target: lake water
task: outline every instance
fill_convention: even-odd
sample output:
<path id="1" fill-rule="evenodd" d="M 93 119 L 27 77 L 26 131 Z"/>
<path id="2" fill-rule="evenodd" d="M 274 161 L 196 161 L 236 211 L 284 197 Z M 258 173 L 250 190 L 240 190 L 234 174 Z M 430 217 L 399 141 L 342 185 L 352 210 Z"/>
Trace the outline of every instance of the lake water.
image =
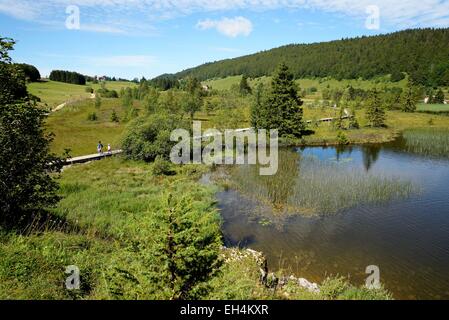
<path id="1" fill-rule="evenodd" d="M 367 266 L 375 265 L 380 268 L 381 283 L 393 293 L 395 299 L 449 299 L 449 155 L 440 154 L 434 155 L 408 148 L 406 139 L 402 138 L 390 144 L 346 148 L 320 147 L 288 150 L 293 155 L 299 154 L 301 158 L 309 157 L 341 166 L 358 174 L 370 176 L 393 176 L 412 183 L 417 190 L 406 197 L 373 203 L 360 203 L 332 214 L 317 213 L 313 215 L 291 214 L 279 220 L 279 213 L 258 201 L 231 189 L 218 194 L 219 206 L 224 222 L 223 229 L 226 245 L 246 247 L 261 251 L 268 257 L 270 270 L 282 269 L 315 282 L 321 282 L 328 275 L 339 275 L 348 276 L 354 285 L 363 285 L 367 276 L 365 272 Z M 271 214 L 276 223 L 264 223 Z M 327 191 L 336 192 L 335 188 L 346 188 L 343 184 Z M 263 215 L 253 213 L 264 211 Z M 301 176 L 303 171 L 294 173 Z"/>

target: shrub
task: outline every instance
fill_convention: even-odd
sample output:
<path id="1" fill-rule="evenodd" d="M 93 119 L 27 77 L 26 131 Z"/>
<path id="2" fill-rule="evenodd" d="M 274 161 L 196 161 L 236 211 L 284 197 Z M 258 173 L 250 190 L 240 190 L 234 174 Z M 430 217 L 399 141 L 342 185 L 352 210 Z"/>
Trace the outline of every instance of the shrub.
<path id="1" fill-rule="evenodd" d="M 125 156 L 130 159 L 141 160 L 148 162 L 151 162 L 155 160 L 157 156 L 161 156 L 165 159 L 168 159 L 172 148 L 176 143 L 170 141 L 170 136 L 172 131 L 179 128 L 187 127 L 187 125 L 182 121 L 164 114 L 156 114 L 146 118 L 138 118 L 132 122 L 129 125 L 122 144 Z"/>
<path id="2" fill-rule="evenodd" d="M 114 108 L 111 115 L 111 121 L 114 122 L 118 123 L 119 122 L 119 118 Z"/>
<path id="3" fill-rule="evenodd" d="M 95 112 L 91 113 L 89 113 L 87 118 L 89 122 L 90 121 L 97 121 L 98 119 L 98 118 Z"/>
<path id="4" fill-rule="evenodd" d="M 93 88 L 89 86 L 90 87 L 86 87 L 85 90 L 85 92 L 89 93 L 93 93 L 94 92 Z"/>
<path id="5" fill-rule="evenodd" d="M 153 165 L 152 174 L 155 176 L 163 176 L 174 175 L 175 173 L 171 168 L 171 163 L 160 156 L 157 156 L 155 160 Z"/>
<path id="6" fill-rule="evenodd" d="M 349 140 L 345 133 L 344 133 L 341 131 L 339 131 L 337 136 L 337 140 L 340 145 L 345 145 L 349 144 Z"/>

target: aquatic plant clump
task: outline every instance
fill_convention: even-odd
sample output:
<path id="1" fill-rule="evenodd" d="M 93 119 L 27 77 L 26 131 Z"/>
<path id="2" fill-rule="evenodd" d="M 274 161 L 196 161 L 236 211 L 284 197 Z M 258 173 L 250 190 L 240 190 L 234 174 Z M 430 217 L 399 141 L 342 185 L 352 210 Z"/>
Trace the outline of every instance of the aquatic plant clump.
<path id="1" fill-rule="evenodd" d="M 272 177 L 265 177 L 259 176 L 253 167 L 236 167 L 231 170 L 229 179 L 234 187 L 245 195 L 271 205 L 279 212 L 288 214 L 319 215 L 334 214 L 342 210 L 364 204 L 380 204 L 399 199 L 406 198 L 417 191 L 412 183 L 398 178 L 378 175 L 353 170 L 353 168 L 319 160 L 309 156 L 301 157 L 298 153 L 288 152 L 282 152 L 278 174 Z"/>
<path id="2" fill-rule="evenodd" d="M 407 152 L 433 157 L 444 157 L 449 159 L 449 129 L 443 128 L 424 128 L 420 129 L 407 130 L 403 133 L 403 137 L 405 141 L 405 148 Z"/>

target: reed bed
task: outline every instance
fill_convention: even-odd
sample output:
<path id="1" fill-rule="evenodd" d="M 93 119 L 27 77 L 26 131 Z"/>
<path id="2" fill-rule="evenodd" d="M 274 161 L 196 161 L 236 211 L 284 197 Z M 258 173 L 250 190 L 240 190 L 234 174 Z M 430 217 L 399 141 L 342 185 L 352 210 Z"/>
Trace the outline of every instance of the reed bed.
<path id="1" fill-rule="evenodd" d="M 444 157 L 449 159 L 449 128 L 422 128 L 420 129 L 413 129 L 407 130 L 403 133 L 403 137 L 405 142 L 405 150 L 408 152 L 422 155 L 432 157 Z"/>
<path id="2" fill-rule="evenodd" d="M 403 199 L 418 191 L 412 183 L 399 178 L 367 173 L 361 170 L 355 170 L 351 167 L 321 160 L 307 156 L 302 157 L 298 154 L 290 151 L 282 151 L 280 155 L 278 175 L 270 177 L 259 176 L 257 166 L 238 166 L 231 169 L 229 173 L 229 180 L 232 186 L 245 195 L 270 205 L 279 213 L 310 215 L 325 215 L 338 213 L 342 210 L 364 204 L 380 204 L 399 199 Z"/>

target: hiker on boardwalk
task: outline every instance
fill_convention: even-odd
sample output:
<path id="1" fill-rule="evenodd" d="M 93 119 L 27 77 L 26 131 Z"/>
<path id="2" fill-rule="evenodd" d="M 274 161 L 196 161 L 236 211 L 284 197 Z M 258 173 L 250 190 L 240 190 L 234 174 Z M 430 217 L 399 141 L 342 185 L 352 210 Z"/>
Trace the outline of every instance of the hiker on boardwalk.
<path id="1" fill-rule="evenodd" d="M 111 144 L 108 144 L 107 150 L 108 154 L 112 154 L 112 151 Z"/>
<path id="2" fill-rule="evenodd" d="M 97 147 L 97 150 L 99 154 L 103 154 L 103 145 L 100 140 Z"/>

